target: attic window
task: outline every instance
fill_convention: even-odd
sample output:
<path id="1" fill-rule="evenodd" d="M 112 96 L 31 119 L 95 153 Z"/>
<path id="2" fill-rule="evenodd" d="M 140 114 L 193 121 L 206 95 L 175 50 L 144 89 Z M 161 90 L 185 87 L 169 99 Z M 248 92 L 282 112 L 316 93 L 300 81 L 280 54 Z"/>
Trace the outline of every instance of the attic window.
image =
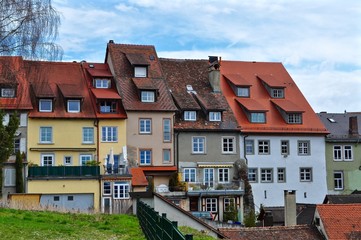
<path id="1" fill-rule="evenodd" d="M 284 98 L 284 89 L 282 88 L 271 88 L 271 97 L 274 98 Z"/>
<path id="2" fill-rule="evenodd" d="M 249 97 L 250 95 L 250 88 L 248 87 L 237 87 L 237 90 L 236 95 L 239 97 Z"/>
<path id="3" fill-rule="evenodd" d="M 95 88 L 110 88 L 110 80 L 108 79 L 95 79 Z"/>
<path id="4" fill-rule="evenodd" d="M 116 101 L 106 100 L 102 101 L 101 101 L 99 105 L 100 105 L 100 112 L 103 113 L 116 113 L 117 111 L 117 105 Z"/>
<path id="5" fill-rule="evenodd" d="M 221 112 L 209 112 L 209 121 L 221 121 Z"/>
<path id="6" fill-rule="evenodd" d="M 287 123 L 292 124 L 302 124 L 302 113 L 288 113 L 287 116 Z"/>
<path id="7" fill-rule="evenodd" d="M 326 118 L 332 123 L 336 123 L 336 120 L 332 118 Z"/>
<path id="8" fill-rule="evenodd" d="M 6 98 L 11 98 L 15 97 L 15 89 L 13 88 L 2 88 L 1 91 L 1 97 Z"/>
<path id="9" fill-rule="evenodd" d="M 141 101 L 144 102 L 155 102 L 155 92 L 153 91 L 141 91 Z"/>
<path id="10" fill-rule="evenodd" d="M 266 116 L 265 112 L 251 112 L 249 116 L 249 119 L 251 123 L 266 123 Z"/>
<path id="11" fill-rule="evenodd" d="M 39 111 L 42 112 L 52 112 L 52 100 L 50 99 L 40 99 L 39 102 Z"/>
<path id="12" fill-rule="evenodd" d="M 80 100 L 68 100 L 67 103 L 67 111 L 71 113 L 76 113 L 80 112 Z"/>
<path id="13" fill-rule="evenodd" d="M 184 120 L 187 121 L 196 121 L 196 111 L 184 111 Z"/>
<path id="14" fill-rule="evenodd" d="M 137 66 L 135 67 L 134 68 L 134 76 L 137 77 L 147 77 L 147 67 L 145 66 Z"/>

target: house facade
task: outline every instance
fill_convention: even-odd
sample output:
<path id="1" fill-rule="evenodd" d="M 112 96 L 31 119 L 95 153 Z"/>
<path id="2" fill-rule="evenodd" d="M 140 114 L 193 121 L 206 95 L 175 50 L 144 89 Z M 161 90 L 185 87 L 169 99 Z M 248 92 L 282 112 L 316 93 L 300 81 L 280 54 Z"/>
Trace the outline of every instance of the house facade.
<path id="1" fill-rule="evenodd" d="M 327 183 L 328 194 L 349 194 L 356 190 L 361 190 L 361 181 L 360 183 L 361 175 L 361 163 L 360 159 L 361 155 L 361 150 L 358 146 L 361 139 L 358 128 L 361 126 L 361 113 L 334 113 L 320 112 L 318 115 L 330 133 L 326 137 L 326 151 Z"/>
<path id="2" fill-rule="evenodd" d="M 3 125 L 7 126 L 9 123 L 11 115 L 16 114 L 20 121 L 19 127 L 15 133 L 14 140 L 13 152 L 9 158 L 4 162 L 1 171 L 3 171 L 3 182 L 1 191 L 3 199 L 7 199 L 8 195 L 16 192 L 16 183 L 15 179 L 16 173 L 15 165 L 16 153 L 18 152 L 26 154 L 27 150 L 27 119 L 28 113 L 32 108 L 29 92 L 29 86 L 24 71 L 24 63 L 22 57 L 0 57 L 0 109 L 4 112 Z M 24 163 L 23 172 L 24 181 L 25 183 L 26 169 L 26 159 L 23 159 Z M 25 186 L 24 189 L 26 191 Z"/>
<path id="3" fill-rule="evenodd" d="M 183 207 L 187 210 L 212 212 L 216 220 L 222 221 L 226 218 L 223 216 L 233 209 L 242 209 L 242 203 L 243 190 L 239 180 L 235 181 L 235 169 L 234 164 L 239 158 L 239 130 L 235 119 L 225 99 L 220 91 L 219 85 L 213 83 L 219 81 L 219 71 L 211 67 L 208 60 L 161 59 L 160 60 L 166 81 L 178 110 L 175 116 L 174 128 L 175 134 L 175 157 L 178 164 L 179 179 L 187 184 L 186 203 Z M 181 196 L 172 196 L 174 202 L 179 203 Z"/>
<path id="4" fill-rule="evenodd" d="M 234 114 L 241 129 L 240 144 L 240 157 L 248 163 L 248 178 L 251 184 L 257 211 L 261 204 L 268 207 L 275 206 L 284 206 L 283 194 L 284 190 L 296 190 L 296 203 L 321 203 L 327 191 L 326 182 L 325 146 L 324 137 L 327 131 L 304 97 L 291 77 L 281 63 L 226 61 L 220 61 L 221 81 L 220 86 Z"/>

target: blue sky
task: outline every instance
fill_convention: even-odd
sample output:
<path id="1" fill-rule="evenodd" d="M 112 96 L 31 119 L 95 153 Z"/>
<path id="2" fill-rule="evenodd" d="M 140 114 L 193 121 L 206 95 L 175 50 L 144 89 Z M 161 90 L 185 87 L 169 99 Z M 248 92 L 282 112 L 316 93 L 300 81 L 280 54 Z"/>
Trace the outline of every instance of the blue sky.
<path id="1" fill-rule="evenodd" d="M 103 62 L 107 42 L 111 39 L 118 43 L 154 45 L 159 57 L 197 59 L 207 59 L 210 54 L 220 56 L 225 60 L 282 62 L 315 111 L 340 112 L 361 112 L 361 1 L 357 0 L 246 0 L 224 0 L 220 1 L 204 0 L 98 0 L 53 0 L 53 5 L 61 14 L 62 23 L 57 41 L 64 49 L 63 61 L 81 60 Z"/>

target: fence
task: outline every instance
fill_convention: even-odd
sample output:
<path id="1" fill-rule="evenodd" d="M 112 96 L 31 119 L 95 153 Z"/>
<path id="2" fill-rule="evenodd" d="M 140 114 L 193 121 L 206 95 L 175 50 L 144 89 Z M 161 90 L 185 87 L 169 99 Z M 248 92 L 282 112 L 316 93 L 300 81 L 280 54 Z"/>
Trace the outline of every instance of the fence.
<path id="1" fill-rule="evenodd" d="M 166 214 L 163 213 L 161 217 L 153 208 L 152 208 L 147 205 L 138 199 L 137 204 L 137 216 L 139 220 L 143 232 L 148 240 L 193 240 L 193 235 L 183 235 L 178 229 L 177 222 L 171 221 L 166 218 Z"/>

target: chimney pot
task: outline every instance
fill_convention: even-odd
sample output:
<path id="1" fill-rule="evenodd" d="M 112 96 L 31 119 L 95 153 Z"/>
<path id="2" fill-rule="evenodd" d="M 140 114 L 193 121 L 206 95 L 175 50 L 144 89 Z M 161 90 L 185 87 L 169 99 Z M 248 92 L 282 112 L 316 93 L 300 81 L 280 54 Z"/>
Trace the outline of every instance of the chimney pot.
<path id="1" fill-rule="evenodd" d="M 349 118 L 349 134 L 352 136 L 358 136 L 359 134 L 358 129 L 358 125 L 357 116 L 352 116 L 350 117 Z"/>

